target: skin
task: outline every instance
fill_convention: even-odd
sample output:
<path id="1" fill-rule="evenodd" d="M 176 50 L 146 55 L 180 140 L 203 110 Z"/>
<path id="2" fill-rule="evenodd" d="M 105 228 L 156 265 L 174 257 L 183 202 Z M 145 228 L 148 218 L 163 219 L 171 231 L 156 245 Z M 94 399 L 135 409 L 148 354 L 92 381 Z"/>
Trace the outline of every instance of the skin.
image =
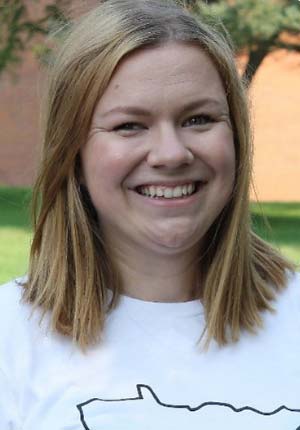
<path id="1" fill-rule="evenodd" d="M 197 45 L 178 43 L 170 43 L 160 46 L 139 50 L 124 58 L 117 68 L 107 88 L 95 109 L 88 140 L 81 152 L 83 180 L 89 191 L 100 220 L 102 230 L 112 258 L 121 273 L 123 293 L 139 299 L 163 302 L 180 302 L 194 299 L 197 289 L 201 288 L 201 281 L 198 277 L 199 259 L 204 235 L 230 198 L 234 184 L 235 158 L 233 136 L 226 95 L 219 74 L 209 57 Z M 176 200 L 153 199 L 136 193 L 136 187 L 149 184 L 172 185 L 187 183 L 198 180 L 202 185 L 194 195 Z"/>

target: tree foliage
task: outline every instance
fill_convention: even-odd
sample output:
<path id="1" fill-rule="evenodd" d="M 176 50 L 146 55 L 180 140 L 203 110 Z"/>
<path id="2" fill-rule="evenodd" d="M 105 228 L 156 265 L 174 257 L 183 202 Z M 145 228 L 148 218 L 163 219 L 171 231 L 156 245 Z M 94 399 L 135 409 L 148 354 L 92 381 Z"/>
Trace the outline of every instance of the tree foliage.
<path id="1" fill-rule="evenodd" d="M 221 30 L 223 24 L 229 33 L 238 51 L 249 53 L 249 59 L 245 69 L 244 76 L 250 84 L 258 68 L 268 53 L 279 48 L 300 51 L 300 36 L 298 42 L 286 42 L 282 35 L 300 35 L 300 2 L 297 0 L 220 0 L 212 3 L 198 0 L 194 3 L 193 7 L 195 11 L 209 21 L 213 21 L 219 23 Z"/>
<path id="2" fill-rule="evenodd" d="M 21 61 L 23 52 L 30 47 L 34 39 L 39 35 L 46 36 L 51 29 L 53 23 L 66 20 L 62 11 L 66 4 L 66 0 L 53 0 L 52 3 L 45 6 L 41 17 L 34 19 L 30 17 L 28 6 L 28 0 L 0 0 L 0 75 L 6 70 L 14 66 Z M 39 3 L 35 0 L 30 0 L 34 3 Z"/>
<path id="3" fill-rule="evenodd" d="M 208 21 L 213 21 L 214 25 L 219 25 L 221 30 L 226 28 L 234 42 L 237 51 L 249 53 L 249 59 L 245 69 L 244 75 L 250 83 L 260 65 L 268 53 L 275 49 L 282 48 L 300 51 L 300 42 L 289 43 L 281 37 L 285 34 L 300 35 L 300 0 L 181 0 L 188 7 L 193 9 Z M 70 0 L 54 0 L 45 7 L 41 16 L 35 19 L 31 18 L 28 9 L 28 3 L 39 3 L 39 0 L 0 0 L 0 74 L 18 63 L 22 60 L 23 52 L 30 47 L 38 35 L 45 37 L 51 30 L 53 24 L 61 21 L 65 22 L 66 18 L 63 13 Z M 44 54 L 48 52 L 43 44 L 36 44 L 38 52 Z"/>

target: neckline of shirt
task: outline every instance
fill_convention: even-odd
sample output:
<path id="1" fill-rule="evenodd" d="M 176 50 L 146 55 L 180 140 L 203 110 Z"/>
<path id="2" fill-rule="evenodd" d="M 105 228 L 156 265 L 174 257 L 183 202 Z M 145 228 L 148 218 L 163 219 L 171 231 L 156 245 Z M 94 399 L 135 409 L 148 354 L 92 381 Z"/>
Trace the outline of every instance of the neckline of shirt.
<path id="1" fill-rule="evenodd" d="M 138 315 L 149 316 L 153 317 L 155 315 L 163 318 L 184 317 L 192 317 L 202 315 L 204 314 L 204 309 L 203 305 L 200 300 L 201 299 L 196 299 L 183 302 L 160 302 L 148 301 L 136 298 L 122 294 L 120 294 L 118 306 L 120 310 L 128 311 L 132 314 Z"/>

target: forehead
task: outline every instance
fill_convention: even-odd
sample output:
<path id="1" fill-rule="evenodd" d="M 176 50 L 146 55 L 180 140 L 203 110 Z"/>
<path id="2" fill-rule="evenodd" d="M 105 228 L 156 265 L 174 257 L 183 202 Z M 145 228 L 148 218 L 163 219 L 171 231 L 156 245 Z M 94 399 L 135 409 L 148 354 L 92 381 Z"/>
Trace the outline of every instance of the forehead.
<path id="1" fill-rule="evenodd" d="M 178 96 L 187 98 L 194 97 L 196 93 L 205 98 L 213 97 L 226 101 L 226 97 L 221 78 L 211 58 L 198 45 L 189 43 L 175 43 L 173 42 L 162 45 L 144 48 L 135 51 L 127 56 L 120 62 L 115 71 L 106 90 L 101 99 L 101 103 L 112 104 L 123 98 L 129 101 L 134 101 L 146 97 L 149 101 L 167 98 L 172 102 Z"/>

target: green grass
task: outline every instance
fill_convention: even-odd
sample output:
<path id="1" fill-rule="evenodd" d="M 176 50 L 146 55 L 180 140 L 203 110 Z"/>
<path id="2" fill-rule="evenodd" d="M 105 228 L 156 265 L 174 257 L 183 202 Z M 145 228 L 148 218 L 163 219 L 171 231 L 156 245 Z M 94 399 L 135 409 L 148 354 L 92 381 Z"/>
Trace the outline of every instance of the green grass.
<path id="1" fill-rule="evenodd" d="M 277 202 L 273 203 L 252 204 L 253 223 L 255 231 L 262 237 L 277 247 L 285 255 L 299 266 L 300 266 L 300 202 L 290 203 L 281 203 Z M 267 227 L 264 222 L 264 216 L 267 222 Z"/>
<path id="2" fill-rule="evenodd" d="M 0 284 L 5 282 L 17 276 L 21 276 L 25 274 L 27 269 L 30 243 L 32 238 L 29 218 L 29 211 L 28 207 L 31 193 L 29 189 L 11 188 L 0 187 Z M 271 242 L 277 247 L 288 257 L 297 264 L 300 265 L 300 202 L 298 203 L 271 203 L 253 204 L 252 207 L 254 228 L 260 236 Z M 269 228 L 264 225 L 262 212 L 265 216 L 269 224 Z"/>
<path id="3" fill-rule="evenodd" d="M 0 190 L 0 285 L 14 277 L 24 275 L 27 269 L 30 243 L 31 241 L 31 231 L 29 219 L 29 210 L 30 190 L 26 189 L 13 188 L 5 188 L 1 187 Z"/>

